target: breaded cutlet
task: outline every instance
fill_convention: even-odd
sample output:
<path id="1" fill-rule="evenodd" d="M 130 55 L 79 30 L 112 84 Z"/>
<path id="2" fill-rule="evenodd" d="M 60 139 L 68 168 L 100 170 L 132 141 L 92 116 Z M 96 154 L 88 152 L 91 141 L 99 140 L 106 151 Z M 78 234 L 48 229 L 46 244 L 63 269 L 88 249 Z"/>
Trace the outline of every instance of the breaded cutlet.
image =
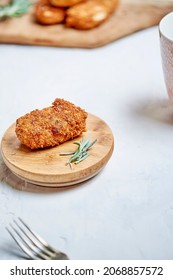
<path id="1" fill-rule="evenodd" d="M 17 136 L 21 143 L 25 145 L 31 149 L 36 149 L 56 146 L 69 140 L 81 135 L 82 133 L 86 131 L 86 125 L 87 113 L 81 108 L 76 106 L 72 103 L 63 99 L 58 98 L 53 102 L 51 107 L 47 107 L 41 110 L 36 109 L 17 119 L 16 122 L 16 127 L 15 131 Z"/>

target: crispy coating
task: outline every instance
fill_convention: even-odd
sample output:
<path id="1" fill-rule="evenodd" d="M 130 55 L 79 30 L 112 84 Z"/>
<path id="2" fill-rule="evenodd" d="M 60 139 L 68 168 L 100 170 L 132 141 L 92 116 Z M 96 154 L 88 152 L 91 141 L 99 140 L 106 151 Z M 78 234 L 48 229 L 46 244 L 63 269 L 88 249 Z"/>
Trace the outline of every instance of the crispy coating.
<path id="1" fill-rule="evenodd" d="M 71 7 L 67 10 L 66 22 L 66 26 L 84 30 L 93 28 L 99 25 L 109 18 L 109 16 L 114 12 L 117 7 L 119 0 L 88 0 L 87 2 L 81 3 Z"/>
<path id="2" fill-rule="evenodd" d="M 52 5 L 60 7 L 69 7 L 84 1 L 88 1 L 86 0 L 49 0 L 49 1 L 51 4 Z"/>
<path id="3" fill-rule="evenodd" d="M 16 120 L 16 127 L 15 131 L 17 136 L 21 143 L 25 145 L 31 149 L 36 149 L 56 146 L 69 140 L 81 135 L 86 129 L 86 125 L 87 113 L 82 109 L 69 102 L 62 99 L 56 98 L 51 107 L 47 107 L 41 110 L 37 109 L 21 117 Z"/>
<path id="4" fill-rule="evenodd" d="M 48 0 L 42 0 L 36 5 L 35 10 L 35 17 L 37 21 L 38 22 L 42 24 L 48 25 L 60 23 L 64 21 L 65 17 L 65 10 L 62 8 L 54 7 L 49 4 Z"/>

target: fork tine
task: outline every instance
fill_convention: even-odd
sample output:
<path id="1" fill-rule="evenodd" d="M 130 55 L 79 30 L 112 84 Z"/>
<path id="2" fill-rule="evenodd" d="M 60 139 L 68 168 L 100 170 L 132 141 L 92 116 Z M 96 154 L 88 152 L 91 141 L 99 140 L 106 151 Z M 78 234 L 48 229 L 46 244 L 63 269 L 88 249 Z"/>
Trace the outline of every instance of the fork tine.
<path id="1" fill-rule="evenodd" d="M 51 255 L 51 257 L 48 253 L 47 254 L 43 248 L 39 248 L 32 240 L 28 234 L 21 228 L 15 220 L 14 219 L 14 223 L 18 226 L 18 231 L 10 222 L 9 226 L 11 227 L 11 229 L 8 228 L 7 229 L 10 234 L 23 251 L 32 258 L 36 259 L 40 259 L 47 260 L 52 258 L 53 256 L 54 258 L 54 254 Z M 14 231 L 18 237 L 17 239 L 14 235 Z M 13 234 L 11 230 L 12 229 L 13 230 Z"/>
<path id="2" fill-rule="evenodd" d="M 26 226 L 25 227 L 38 241 L 42 244 L 46 246 L 47 244 L 37 233 L 32 230 L 31 229 L 20 217 L 18 217 L 19 221 L 24 225 L 22 226 Z"/>
<path id="3" fill-rule="evenodd" d="M 44 246 L 52 251 L 53 254 L 55 251 L 55 249 L 48 244 L 45 240 L 38 235 L 35 231 L 31 230 L 31 229 L 19 216 L 18 218 L 19 220 L 32 235 L 43 247 L 44 244 Z"/>
<path id="4" fill-rule="evenodd" d="M 32 249 L 32 252 L 37 254 L 41 259 L 46 259 L 46 254 L 45 256 L 43 251 L 42 253 L 42 249 L 40 253 L 40 248 L 38 247 L 37 246 L 32 240 L 32 238 L 31 240 L 28 234 L 27 236 L 27 233 L 20 227 L 19 226 L 15 220 L 14 219 L 14 223 L 18 226 L 18 230 L 11 224 L 10 225 L 11 227 L 25 244 L 31 251 Z M 21 231 L 20 233 L 19 231 L 20 229 Z"/>
<path id="5" fill-rule="evenodd" d="M 24 230 L 17 222 L 16 220 L 15 222 L 16 224 L 21 230 L 32 242 L 34 244 L 45 254 L 50 257 L 54 257 L 56 253 L 57 254 L 61 254 L 61 252 L 57 250 L 52 247 L 42 238 L 35 232 L 19 217 L 18 218 L 19 220 L 25 228 L 25 232 Z M 28 232 L 26 231 L 27 229 L 28 231 Z M 28 233 L 29 231 L 29 235 Z"/>
<path id="6" fill-rule="evenodd" d="M 59 251 L 52 247 L 43 239 L 35 232 L 32 230 L 30 228 L 22 219 L 18 217 L 18 218 L 13 220 L 13 224 L 9 222 L 9 226 L 5 228 L 11 236 L 21 249 L 32 259 L 39 259 L 46 260 L 57 259 L 61 260 L 64 259 L 68 260 L 68 256 L 62 252 Z"/>
<path id="7" fill-rule="evenodd" d="M 6 228 L 6 229 L 13 239 L 18 245 L 22 250 L 22 251 L 28 255 L 31 259 L 36 259 L 40 260 L 42 258 L 38 258 L 35 254 L 30 251 L 32 250 L 30 250 L 20 242 L 18 240 L 14 235 L 11 230 L 7 227 Z"/>

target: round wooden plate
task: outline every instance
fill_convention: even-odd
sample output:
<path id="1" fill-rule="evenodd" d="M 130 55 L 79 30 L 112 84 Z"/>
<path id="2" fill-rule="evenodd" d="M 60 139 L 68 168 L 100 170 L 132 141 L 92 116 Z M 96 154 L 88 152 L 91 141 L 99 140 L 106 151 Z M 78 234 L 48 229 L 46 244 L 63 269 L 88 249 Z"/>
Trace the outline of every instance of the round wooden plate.
<path id="1" fill-rule="evenodd" d="M 55 147 L 37 150 L 32 150 L 21 144 L 15 133 L 15 124 L 14 124 L 8 128 L 3 137 L 1 143 L 1 151 L 4 162 L 13 173 L 20 178 L 30 183 L 41 186 L 60 187 L 66 187 L 80 183 L 93 177 L 103 168 L 110 158 L 113 152 L 114 144 L 114 138 L 111 130 L 105 122 L 96 116 L 88 113 L 87 124 L 87 131 L 83 135 L 84 139 L 91 137 L 91 141 L 98 140 L 90 149 L 90 156 L 83 161 L 76 165 L 75 164 L 72 170 L 69 165 L 65 165 L 70 156 L 60 156 L 59 153 L 73 151 L 78 147 L 72 143 L 75 141 L 80 141 L 82 137 L 79 137 Z"/>

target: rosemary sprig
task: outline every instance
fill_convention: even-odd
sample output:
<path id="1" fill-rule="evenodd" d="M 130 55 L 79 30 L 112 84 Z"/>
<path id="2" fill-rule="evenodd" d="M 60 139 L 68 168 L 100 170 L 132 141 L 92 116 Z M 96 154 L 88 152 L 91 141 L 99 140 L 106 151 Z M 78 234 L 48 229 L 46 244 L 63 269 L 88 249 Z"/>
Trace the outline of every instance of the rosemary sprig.
<path id="1" fill-rule="evenodd" d="M 0 20 L 1 18 L 12 17 L 18 17 L 28 12 L 29 7 L 33 4 L 32 3 L 30 0 L 12 0 L 8 5 L 0 6 Z"/>
<path id="2" fill-rule="evenodd" d="M 60 156 L 68 155 L 72 155 L 71 156 L 67 162 L 66 161 L 66 165 L 69 165 L 71 169 L 73 168 L 72 165 L 72 163 L 77 164 L 79 163 L 88 157 L 91 154 L 88 151 L 95 143 L 97 140 L 97 139 L 90 143 L 90 138 L 89 136 L 85 142 L 82 136 L 82 140 L 79 142 L 74 142 L 73 144 L 77 145 L 79 147 L 73 152 L 64 152 L 60 153 Z"/>

